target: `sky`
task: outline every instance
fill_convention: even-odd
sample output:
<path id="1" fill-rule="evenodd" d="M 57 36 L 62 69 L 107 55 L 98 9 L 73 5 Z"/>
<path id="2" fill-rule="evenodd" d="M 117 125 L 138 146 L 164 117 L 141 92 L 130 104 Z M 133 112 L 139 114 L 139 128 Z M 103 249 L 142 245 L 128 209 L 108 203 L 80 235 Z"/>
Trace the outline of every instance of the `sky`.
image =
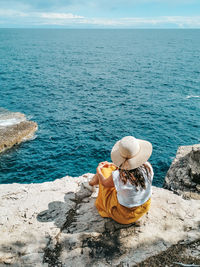
<path id="1" fill-rule="evenodd" d="M 0 0 L 0 28 L 200 28 L 200 0 Z"/>

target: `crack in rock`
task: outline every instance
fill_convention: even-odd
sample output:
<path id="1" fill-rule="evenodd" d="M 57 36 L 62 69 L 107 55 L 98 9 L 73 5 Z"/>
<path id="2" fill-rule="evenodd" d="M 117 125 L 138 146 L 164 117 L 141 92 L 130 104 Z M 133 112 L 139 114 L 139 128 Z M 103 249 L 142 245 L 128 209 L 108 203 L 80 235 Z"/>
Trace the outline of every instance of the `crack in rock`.
<path id="1" fill-rule="evenodd" d="M 83 190 L 81 190 L 75 195 L 75 199 L 69 199 L 74 202 L 75 202 L 75 207 L 70 209 L 67 213 L 66 220 L 60 229 L 60 232 L 54 238 L 50 237 L 49 236 L 49 241 L 45 249 L 44 250 L 43 263 L 48 263 L 48 267 L 53 267 L 57 266 L 58 267 L 62 267 L 63 265 L 59 258 L 62 250 L 62 246 L 59 242 L 59 237 L 63 230 L 65 230 L 69 228 L 73 222 L 76 222 L 76 217 L 77 213 L 78 205 L 82 203 L 83 200 L 92 194 L 92 192 L 87 189 Z"/>
<path id="2" fill-rule="evenodd" d="M 56 267 L 61 267 L 63 266 L 61 261 L 59 261 L 59 257 L 62 249 L 61 246 L 61 244 L 59 244 L 58 240 L 56 240 L 56 244 L 54 244 L 54 240 L 50 237 L 49 236 L 49 241 L 45 249 L 44 250 L 43 263 L 48 263 L 48 265 L 49 267 L 53 267 L 58 266 Z"/>

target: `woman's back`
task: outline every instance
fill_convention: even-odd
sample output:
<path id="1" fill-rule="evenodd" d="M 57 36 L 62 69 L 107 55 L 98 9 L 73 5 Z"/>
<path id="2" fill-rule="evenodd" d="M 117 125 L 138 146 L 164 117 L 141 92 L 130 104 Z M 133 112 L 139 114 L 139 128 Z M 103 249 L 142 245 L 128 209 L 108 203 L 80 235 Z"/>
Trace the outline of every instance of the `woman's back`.
<path id="1" fill-rule="evenodd" d="M 117 197 L 120 204 L 126 207 L 130 208 L 139 206 L 143 204 L 150 198 L 151 194 L 151 183 L 153 179 L 153 170 L 150 164 L 151 163 L 146 162 L 145 164 L 150 171 L 148 172 L 145 171 L 145 168 L 142 169 L 142 173 L 144 178 L 144 182 L 145 188 L 143 188 L 140 186 L 136 186 L 132 184 L 129 180 L 124 184 L 120 177 L 120 173 L 118 169 L 112 172 L 113 179 L 114 183 L 117 193 Z"/>
<path id="2" fill-rule="evenodd" d="M 146 161 L 150 158 L 152 151 L 152 145 L 150 142 L 136 138 L 132 136 L 127 136 L 116 142 L 111 151 L 111 155 L 112 163 L 104 162 L 98 163 L 97 172 L 89 183 L 91 186 L 99 184 L 99 192 L 95 204 L 99 214 L 103 217 L 108 217 L 113 219 L 117 222 L 123 224 L 129 224 L 137 221 L 149 210 L 151 202 L 151 185 L 153 177 L 153 171 L 151 165 Z"/>

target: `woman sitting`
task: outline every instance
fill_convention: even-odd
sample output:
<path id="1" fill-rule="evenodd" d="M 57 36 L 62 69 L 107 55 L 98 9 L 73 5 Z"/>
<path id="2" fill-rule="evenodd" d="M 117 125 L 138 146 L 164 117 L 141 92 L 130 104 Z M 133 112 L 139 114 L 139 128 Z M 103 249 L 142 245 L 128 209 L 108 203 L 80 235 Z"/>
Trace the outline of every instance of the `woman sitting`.
<path id="1" fill-rule="evenodd" d="M 128 136 L 123 138 L 114 145 L 111 152 L 111 158 L 113 163 L 105 162 L 100 163 L 97 168 L 97 173 L 89 183 L 91 186 L 99 184 L 99 192 L 95 204 L 101 217 L 109 217 L 122 224 L 129 224 L 135 222 L 149 210 L 151 199 L 151 187 L 153 176 L 153 170 L 149 162 L 147 162 L 152 153 L 152 145 L 147 141 L 137 139 L 132 136 Z"/>

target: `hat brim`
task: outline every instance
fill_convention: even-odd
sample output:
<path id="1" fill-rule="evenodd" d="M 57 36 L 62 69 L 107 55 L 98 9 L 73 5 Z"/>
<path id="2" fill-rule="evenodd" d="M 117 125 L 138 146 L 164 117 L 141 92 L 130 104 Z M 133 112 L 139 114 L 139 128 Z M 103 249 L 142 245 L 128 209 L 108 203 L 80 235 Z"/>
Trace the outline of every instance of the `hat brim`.
<path id="1" fill-rule="evenodd" d="M 140 149 L 138 153 L 133 157 L 129 159 L 127 159 L 121 156 L 119 148 L 119 145 L 120 141 L 116 142 L 116 143 L 113 147 L 111 153 L 111 157 L 112 161 L 115 165 L 119 167 L 121 165 L 122 168 L 125 169 L 129 170 L 138 168 L 140 166 L 146 162 L 150 157 L 152 153 L 152 144 L 149 142 L 144 140 L 138 139 L 137 139 L 139 143 L 140 147 Z"/>

